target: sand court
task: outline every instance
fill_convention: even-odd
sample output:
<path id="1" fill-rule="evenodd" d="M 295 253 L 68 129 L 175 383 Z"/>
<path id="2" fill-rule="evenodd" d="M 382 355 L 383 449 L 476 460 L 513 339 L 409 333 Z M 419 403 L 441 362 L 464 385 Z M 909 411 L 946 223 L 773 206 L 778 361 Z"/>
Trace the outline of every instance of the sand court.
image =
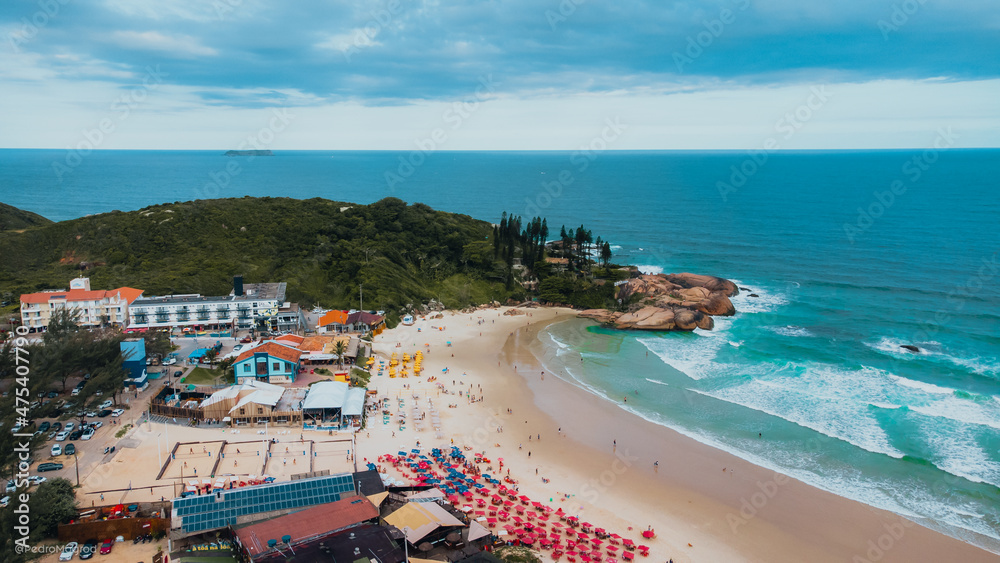
<path id="1" fill-rule="evenodd" d="M 158 479 L 208 478 L 215 473 L 217 469 L 221 469 L 221 454 L 225 442 L 221 440 L 216 441 L 196 442 L 177 442 L 171 450 L 170 457 L 166 460 L 165 467 Z"/>
<path id="2" fill-rule="evenodd" d="M 312 471 L 310 465 L 313 444 L 312 440 L 296 440 L 292 441 L 280 441 L 270 443 L 268 455 L 263 473 L 274 477 L 278 480 L 288 480 L 292 474 L 306 473 Z"/>

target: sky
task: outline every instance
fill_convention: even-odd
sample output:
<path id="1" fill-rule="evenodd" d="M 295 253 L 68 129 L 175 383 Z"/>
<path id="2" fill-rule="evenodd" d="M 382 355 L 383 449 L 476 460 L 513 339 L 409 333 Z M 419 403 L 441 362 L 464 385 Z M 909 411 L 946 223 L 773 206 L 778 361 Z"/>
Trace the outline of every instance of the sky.
<path id="1" fill-rule="evenodd" d="M 929 147 L 943 130 L 951 131 L 957 147 L 1000 147 L 1000 2 L 977 0 L 753 0 L 656 1 L 534 0 L 376 0 L 349 2 L 230 0 L 4 0 L 0 5 L 0 148 L 367 150 L 576 150 L 587 146 L 618 150 L 655 149 L 833 149 Z"/>

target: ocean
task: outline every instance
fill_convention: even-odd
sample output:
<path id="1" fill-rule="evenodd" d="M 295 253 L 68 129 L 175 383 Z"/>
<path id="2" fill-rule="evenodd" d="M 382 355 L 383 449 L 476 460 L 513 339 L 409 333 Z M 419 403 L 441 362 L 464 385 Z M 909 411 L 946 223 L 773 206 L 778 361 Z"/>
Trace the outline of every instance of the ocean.
<path id="1" fill-rule="evenodd" d="M 742 289 L 734 318 L 716 318 L 716 330 L 690 333 L 644 333 L 607 330 L 580 319 L 556 324 L 539 336 L 538 350 L 548 370 L 615 402 L 628 395 L 626 408 L 647 419 L 832 492 L 901 514 L 926 525 L 1000 553 L 1000 191 L 1000 150 L 938 150 L 778 152 L 760 155 L 737 151 L 623 152 L 278 152 L 272 157 L 224 157 L 221 151 L 100 151 L 74 158 L 60 150 L 0 150 L 0 201 L 58 220 L 114 210 L 132 210 L 156 203 L 220 197 L 260 196 L 319 197 L 366 204 L 388 196 L 496 222 L 502 212 L 547 217 L 551 231 L 582 224 L 613 244 L 614 261 L 639 265 L 646 272 L 690 271 L 732 278 Z M 904 343 L 920 347 L 916 353 L 899 348 Z"/>

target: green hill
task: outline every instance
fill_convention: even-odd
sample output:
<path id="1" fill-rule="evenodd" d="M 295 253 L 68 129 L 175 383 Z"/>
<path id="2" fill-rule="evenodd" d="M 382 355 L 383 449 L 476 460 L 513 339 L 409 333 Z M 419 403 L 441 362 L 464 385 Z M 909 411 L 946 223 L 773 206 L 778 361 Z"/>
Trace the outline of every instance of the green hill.
<path id="1" fill-rule="evenodd" d="M 48 222 L 22 232 L 0 231 L 0 294 L 18 294 L 67 286 L 70 279 L 82 274 L 90 277 L 93 288 L 128 286 L 144 289 L 147 296 L 177 293 L 227 294 L 234 274 L 243 274 L 246 283 L 288 281 L 288 299 L 307 305 L 319 304 L 330 307 L 358 307 L 359 284 L 363 284 L 365 308 L 394 310 L 436 298 L 449 307 L 509 298 L 520 287 L 506 283 L 508 270 L 503 261 L 491 259 L 484 250 L 493 228 L 489 223 L 463 215 L 440 212 L 422 204 L 409 204 L 391 197 L 366 206 L 320 199 L 246 198 L 207 200 L 157 205 L 131 212 L 113 212 L 54 223 Z"/>
<path id="2" fill-rule="evenodd" d="M 42 225 L 51 224 L 52 221 L 40 215 L 11 206 L 6 204 L 0 203 L 0 232 L 12 230 L 20 230 L 35 226 Z"/>

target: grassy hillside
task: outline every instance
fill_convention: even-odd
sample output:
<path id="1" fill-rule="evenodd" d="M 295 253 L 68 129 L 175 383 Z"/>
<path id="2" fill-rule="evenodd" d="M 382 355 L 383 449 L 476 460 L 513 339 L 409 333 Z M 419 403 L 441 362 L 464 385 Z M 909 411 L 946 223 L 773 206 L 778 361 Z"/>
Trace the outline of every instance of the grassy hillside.
<path id="1" fill-rule="evenodd" d="M 466 216 L 435 211 L 423 204 L 410 205 L 391 197 L 367 206 L 319 199 L 244 198 L 158 204 L 135 212 L 114 212 L 55 223 L 42 224 L 22 232 L 0 231 L 0 295 L 67 287 L 70 279 L 82 274 L 90 277 L 93 288 L 111 288 L 125 285 L 144 289 L 147 296 L 177 293 L 228 294 L 233 274 L 243 274 L 246 283 L 287 281 L 289 300 L 332 307 L 358 307 L 359 284 L 363 284 L 365 307 L 395 310 L 436 297 L 450 307 L 509 297 L 512 290 L 505 289 L 505 266 L 502 261 L 482 260 L 479 250 L 492 231 L 491 224 Z"/>
<path id="2" fill-rule="evenodd" d="M 12 230 L 18 230 L 40 225 L 52 224 L 52 221 L 40 215 L 11 206 L 6 204 L 0 203 L 0 232 Z"/>

